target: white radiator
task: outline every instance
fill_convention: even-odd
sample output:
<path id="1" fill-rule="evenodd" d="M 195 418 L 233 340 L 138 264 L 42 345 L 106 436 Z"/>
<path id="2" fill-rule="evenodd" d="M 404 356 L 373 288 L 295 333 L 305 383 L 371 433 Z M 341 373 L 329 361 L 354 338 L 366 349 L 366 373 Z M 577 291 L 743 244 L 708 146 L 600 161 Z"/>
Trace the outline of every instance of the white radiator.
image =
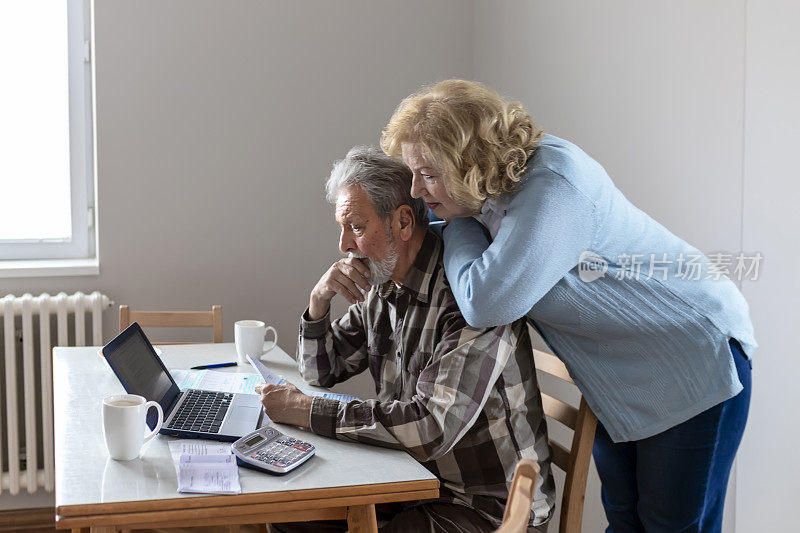
<path id="1" fill-rule="evenodd" d="M 0 493 L 7 490 L 14 496 L 24 487 L 31 494 L 41 487 L 50 492 L 54 489 L 51 316 L 57 316 L 57 340 L 54 346 L 86 346 L 86 313 L 91 312 L 92 345 L 102 345 L 102 311 L 114 303 L 98 291 L 88 295 L 78 292 L 71 295 L 60 293 L 54 297 L 44 293 L 35 297 L 29 294 L 18 297 L 9 294 L 0 300 L 0 315 L 3 319 L 5 341 L 2 350 L 5 367 L 3 409 L 7 415 L 5 429 L 0 423 L 0 443 L 6 438 L 6 458 L 0 457 Z M 21 468 L 19 422 L 20 405 L 24 405 L 25 469 Z M 17 332 L 20 328 L 21 323 L 23 380 L 18 384 Z M 74 315 L 74 329 L 73 342 L 69 343 L 68 318 Z M 41 371 L 36 375 L 35 354 L 38 350 Z M 43 464 L 38 465 L 37 446 L 43 450 Z M 41 434 L 37 434 L 37 414 L 41 420 Z M 34 330 L 34 318 L 38 315 L 38 334 Z M 37 397 L 41 408 L 37 413 Z"/>

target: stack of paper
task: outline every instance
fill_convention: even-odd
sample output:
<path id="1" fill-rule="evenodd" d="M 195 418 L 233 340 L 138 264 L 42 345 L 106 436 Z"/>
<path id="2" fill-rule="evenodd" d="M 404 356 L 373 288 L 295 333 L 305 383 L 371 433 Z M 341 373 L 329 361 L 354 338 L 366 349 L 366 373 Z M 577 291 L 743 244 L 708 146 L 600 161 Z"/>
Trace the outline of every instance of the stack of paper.
<path id="1" fill-rule="evenodd" d="M 179 492 L 222 494 L 240 494 L 241 488 L 235 456 L 231 453 L 230 444 L 211 441 L 191 439 L 193 440 L 174 440 L 169 442 L 170 451 L 177 474 Z"/>
<path id="2" fill-rule="evenodd" d="M 175 369 L 170 371 L 173 377 L 181 390 L 195 389 L 235 393 L 255 394 L 255 384 L 264 383 L 278 385 L 288 382 L 285 378 L 273 372 L 258 360 L 248 357 L 249 361 L 260 374 L 246 373 L 237 373 L 221 372 L 210 370 L 189 370 Z M 321 392 L 307 389 L 299 389 L 306 395 L 330 398 L 347 402 L 361 400 L 353 395 L 336 393 L 328 391 Z"/>
<path id="3" fill-rule="evenodd" d="M 259 383 L 265 383 L 260 374 L 246 373 L 221 372 L 210 370 L 190 370 L 174 369 L 169 371 L 181 390 L 194 389 L 234 393 L 255 394 L 255 385 Z"/>
<path id="4" fill-rule="evenodd" d="M 270 370 L 262 363 L 257 359 L 247 356 L 248 360 L 255 369 L 259 372 L 265 383 L 279 385 L 287 381 L 286 379 Z M 306 395 L 328 398 L 345 401 L 345 402 L 356 401 L 361 401 L 358 397 L 353 395 L 336 393 L 328 391 L 323 392 L 303 389 L 299 389 Z"/>

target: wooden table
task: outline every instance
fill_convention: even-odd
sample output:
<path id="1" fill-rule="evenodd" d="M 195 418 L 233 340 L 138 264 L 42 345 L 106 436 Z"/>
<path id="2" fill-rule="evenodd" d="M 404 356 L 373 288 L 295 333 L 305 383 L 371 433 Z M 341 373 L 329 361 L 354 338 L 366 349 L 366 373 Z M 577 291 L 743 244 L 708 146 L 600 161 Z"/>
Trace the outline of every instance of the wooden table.
<path id="1" fill-rule="evenodd" d="M 273 476 L 243 468 L 239 469 L 242 493 L 238 495 L 203 495 L 178 493 L 176 475 L 168 447 L 170 437 L 159 435 L 146 444 L 139 458 L 131 461 L 116 461 L 109 458 L 102 436 L 101 400 L 108 395 L 123 393 L 123 388 L 95 347 L 54 348 L 54 400 L 56 491 L 56 528 L 103 532 L 123 529 L 249 524 L 347 518 L 351 531 L 377 531 L 374 504 L 406 501 L 437 497 L 439 484 L 436 478 L 405 452 L 325 438 L 302 429 L 284 425 L 275 425 L 283 432 L 313 443 L 317 450 L 316 456 L 304 465 L 284 476 Z M 201 364 L 237 360 L 233 343 L 216 344 L 164 346 L 162 358 L 168 368 L 187 368 Z M 306 387 L 296 368 L 296 363 L 279 347 L 263 356 L 267 366 L 296 384 Z M 255 372 L 250 365 L 225 369 L 235 372 Z"/>

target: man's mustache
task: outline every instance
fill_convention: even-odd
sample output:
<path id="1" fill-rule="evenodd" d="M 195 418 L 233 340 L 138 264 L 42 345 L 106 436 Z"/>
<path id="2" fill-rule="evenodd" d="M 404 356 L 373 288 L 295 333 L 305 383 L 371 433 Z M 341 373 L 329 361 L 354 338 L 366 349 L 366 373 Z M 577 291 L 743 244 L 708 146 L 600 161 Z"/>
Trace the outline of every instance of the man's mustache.
<path id="1" fill-rule="evenodd" d="M 375 263 L 373 259 L 366 255 L 352 252 L 348 252 L 348 258 L 352 258 L 359 259 L 365 262 L 370 271 L 370 275 L 367 277 L 367 281 L 372 285 L 375 285 L 374 281 Z M 356 286 L 362 294 L 366 292 L 360 286 L 356 285 Z"/>

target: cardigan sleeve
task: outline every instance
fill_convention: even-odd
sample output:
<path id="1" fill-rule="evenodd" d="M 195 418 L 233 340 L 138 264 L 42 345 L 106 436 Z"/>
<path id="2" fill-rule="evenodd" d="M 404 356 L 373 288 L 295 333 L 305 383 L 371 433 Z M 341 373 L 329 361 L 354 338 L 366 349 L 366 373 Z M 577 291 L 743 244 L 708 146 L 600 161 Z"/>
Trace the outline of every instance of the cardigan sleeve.
<path id="1" fill-rule="evenodd" d="M 470 217 L 454 219 L 444 230 L 444 259 L 446 274 L 461 311 L 469 324 L 474 327 L 488 327 L 510 323 L 523 316 L 562 278 L 578 264 L 581 253 L 590 249 L 597 228 L 595 204 L 564 177 L 548 169 L 541 169 L 527 179 L 513 195 L 494 241 L 490 241 L 479 222 Z"/>

